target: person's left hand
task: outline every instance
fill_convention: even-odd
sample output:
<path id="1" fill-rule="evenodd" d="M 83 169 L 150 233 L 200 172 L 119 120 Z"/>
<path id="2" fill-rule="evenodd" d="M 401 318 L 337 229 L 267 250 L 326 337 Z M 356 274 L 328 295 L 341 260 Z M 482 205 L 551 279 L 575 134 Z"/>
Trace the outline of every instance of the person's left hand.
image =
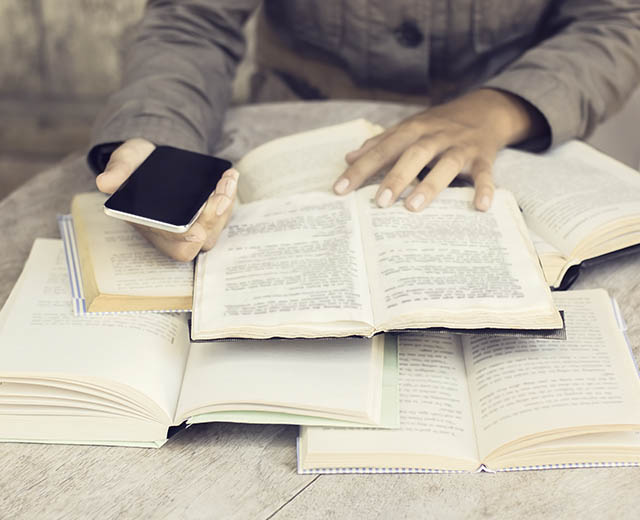
<path id="1" fill-rule="evenodd" d="M 412 211 L 421 211 L 460 173 L 469 172 L 475 187 L 474 206 L 484 211 L 490 208 L 494 190 L 491 171 L 497 152 L 504 147 L 544 133 L 546 124 L 542 115 L 525 101 L 515 95 L 492 89 L 479 89 L 449 102 L 420 112 L 366 141 L 359 149 L 347 154 L 346 159 L 349 166 L 334 184 L 334 191 L 339 194 L 345 194 L 357 188 L 368 178 L 383 168 L 396 162 L 381 182 L 375 198 L 380 207 L 390 206 L 427 165 L 432 164 L 431 170 L 414 188 L 405 200 L 405 206 Z"/>

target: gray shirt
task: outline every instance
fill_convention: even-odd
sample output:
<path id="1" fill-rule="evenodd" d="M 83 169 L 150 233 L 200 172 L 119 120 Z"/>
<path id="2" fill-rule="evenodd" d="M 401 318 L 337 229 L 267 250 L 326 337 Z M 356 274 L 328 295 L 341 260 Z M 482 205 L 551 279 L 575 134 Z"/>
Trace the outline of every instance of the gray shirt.
<path id="1" fill-rule="evenodd" d="M 354 85 L 387 89 L 401 96 L 424 95 L 437 102 L 474 87 L 487 86 L 514 93 L 535 106 L 548 121 L 551 134 L 547 140 L 552 146 L 573 137 L 583 137 L 620 106 L 640 82 L 640 0 L 352 0 L 346 1 L 264 0 L 264 17 L 284 46 L 345 71 Z M 232 76 L 245 48 L 242 26 L 261 2 L 253 0 L 150 0 L 134 41 L 126 56 L 123 87 L 111 97 L 96 124 L 92 143 L 118 142 L 133 137 L 143 137 L 157 144 L 168 144 L 196 151 L 213 153 L 226 109 L 230 101 Z M 295 70 L 281 71 L 284 78 L 296 87 Z M 104 157 L 92 160 L 94 169 L 104 167 Z M 322 96 L 321 88 L 301 97 Z"/>

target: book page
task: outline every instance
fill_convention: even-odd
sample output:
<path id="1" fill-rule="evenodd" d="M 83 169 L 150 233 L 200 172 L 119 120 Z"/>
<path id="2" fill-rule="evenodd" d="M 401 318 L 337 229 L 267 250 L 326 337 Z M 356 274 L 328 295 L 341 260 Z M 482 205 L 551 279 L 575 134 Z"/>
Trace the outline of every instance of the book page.
<path id="1" fill-rule="evenodd" d="M 371 186 L 358 191 L 363 238 L 374 299 L 374 316 L 378 326 L 396 328 L 413 318 L 429 319 L 433 326 L 502 326 L 512 328 L 518 325 L 513 315 L 529 308 L 531 313 L 539 311 L 552 321 L 557 322 L 550 293 L 511 193 L 497 189 L 491 210 L 481 213 L 472 207 L 473 188 L 448 188 L 428 208 L 418 213 L 408 211 L 400 200 L 390 208 L 378 208 L 373 199 L 377 187 Z"/>
<path id="2" fill-rule="evenodd" d="M 356 419 L 350 418 L 344 419 L 321 417 L 317 410 L 264 411 L 251 409 L 247 410 L 216 411 L 189 415 L 186 424 L 192 424 L 210 422 L 230 422 L 270 424 L 292 424 L 314 426 L 356 427 L 371 427 L 371 422 L 367 423 L 360 418 Z M 398 395 L 398 367 L 397 340 L 395 336 L 387 335 L 379 335 L 370 340 L 374 349 L 379 348 L 378 341 L 383 341 L 384 351 L 382 365 L 382 379 L 380 391 L 380 407 L 379 422 L 375 427 L 386 428 L 397 428 L 399 424 Z M 333 370 L 329 377 L 322 381 L 317 391 L 323 393 L 323 389 L 327 384 L 332 385 L 338 377 Z M 371 366 L 378 368 L 377 352 L 374 352 L 374 362 Z M 183 388 L 188 386 L 190 377 L 186 376 Z M 312 339 L 303 343 L 322 344 Z M 372 395 L 377 407 L 377 390 Z M 324 340 L 323 344 L 333 344 L 334 340 L 328 341 Z M 305 364 L 302 371 L 307 371 L 311 368 Z M 359 362 L 358 370 L 365 368 Z M 330 362 L 326 360 L 322 366 L 326 366 Z M 299 390 L 295 389 L 290 392 L 294 394 Z M 358 339 L 351 338 L 355 341 L 363 341 Z M 341 378 L 339 386 L 343 386 Z M 336 343 L 344 340 L 335 340 Z M 377 416 L 376 410 L 373 416 Z"/>
<path id="3" fill-rule="evenodd" d="M 216 331 L 234 331 L 240 338 L 255 333 L 262 337 L 283 336 L 283 324 L 302 324 L 324 330 L 327 323 L 335 322 L 337 327 L 342 323 L 361 322 L 371 328 L 372 313 L 354 197 L 339 198 L 331 194 L 313 193 L 251 203 L 238 208 L 214 248 L 198 258 L 194 299 L 194 338 L 235 337 L 227 335 L 215 336 Z M 350 324 L 344 330 L 342 335 L 356 334 Z M 268 327 L 274 327 L 270 334 Z"/>
<path id="4" fill-rule="evenodd" d="M 384 358 L 384 338 L 380 336 L 372 339 L 348 338 L 325 340 L 276 340 L 197 343 L 192 344 L 179 403 L 178 415 L 183 419 L 195 414 L 219 410 L 257 410 L 307 413 L 314 412 L 319 416 L 356 420 L 376 424 L 379 420 L 383 362 Z"/>
<path id="5" fill-rule="evenodd" d="M 157 250 L 131 226 L 125 222 L 105 215 L 102 207 L 107 197 L 103 194 L 95 192 L 77 195 L 74 200 L 72 212 L 78 241 L 86 240 L 97 284 L 100 294 L 147 296 L 191 296 L 193 288 L 193 263 L 183 263 L 172 260 Z"/>
<path id="6" fill-rule="evenodd" d="M 44 379 L 54 378 L 84 382 L 91 381 L 107 387 L 111 383 L 132 388 L 156 403 L 168 420 L 173 417 L 189 349 L 187 325 L 184 317 L 170 314 L 146 314 L 78 317 L 72 314 L 68 279 L 61 240 L 37 239 L 9 304 L 3 308 L 0 332 L 0 377 L 30 377 Z"/>
<path id="7" fill-rule="evenodd" d="M 467 461 L 466 468 L 474 468 L 479 465 L 461 345 L 456 336 L 419 333 L 407 333 L 398 336 L 398 367 L 400 422 L 400 430 L 317 428 L 305 428 L 303 436 L 309 452 L 316 455 L 325 454 L 326 459 L 336 461 L 335 467 L 355 466 L 378 467 L 420 467 L 425 463 L 425 457 L 429 457 L 434 469 L 454 469 L 449 459 Z"/>
<path id="8" fill-rule="evenodd" d="M 568 261 L 560 251 L 550 244 L 534 231 L 529 228 L 529 234 L 541 264 L 545 277 L 549 286 L 558 286 L 561 280 L 560 276 L 569 266 Z"/>
<path id="9" fill-rule="evenodd" d="M 264 199 L 312 191 L 330 191 L 337 178 L 348 167 L 345 158 L 346 153 L 358 149 L 365 140 L 381 132 L 382 128 L 363 119 L 358 119 L 353 121 L 296 134 L 271 141 L 254 149 L 243 157 L 235 166 L 240 173 L 238 189 L 239 197 L 243 203 Z"/>
<path id="10" fill-rule="evenodd" d="M 494 176 L 497 185 L 513 192 L 523 212 L 527 225 L 569 257 L 578 244 L 599 228 L 617 220 L 630 219 L 640 219 L 640 173 L 581 142 L 573 141 L 540 155 L 508 149 L 501 151 L 494 166 Z"/>
<path id="11" fill-rule="evenodd" d="M 468 336 L 463 339 L 465 357 L 480 453 L 483 458 L 506 443 L 528 436 L 551 430 L 612 425 L 640 425 L 640 383 L 629 348 L 617 325 L 608 296 L 604 290 L 554 292 L 554 300 L 565 313 L 567 340 L 554 340 L 482 336 Z"/>

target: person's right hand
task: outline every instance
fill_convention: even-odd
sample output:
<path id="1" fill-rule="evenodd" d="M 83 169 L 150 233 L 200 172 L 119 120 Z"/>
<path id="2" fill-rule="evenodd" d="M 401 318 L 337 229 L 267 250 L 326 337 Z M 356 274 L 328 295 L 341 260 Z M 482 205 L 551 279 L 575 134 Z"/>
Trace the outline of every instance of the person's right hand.
<path id="1" fill-rule="evenodd" d="M 199 216 L 189 230 L 184 233 L 173 233 L 136 224 L 132 224 L 141 234 L 159 250 L 168 256 L 179 261 L 192 261 L 200 250 L 211 250 L 230 217 L 235 199 L 239 174 L 233 167 L 224 173 Z M 101 193 L 112 194 L 124 182 L 155 148 L 154 144 L 142 138 L 135 138 L 126 141 L 112 153 L 104 172 L 97 176 L 96 184 Z"/>

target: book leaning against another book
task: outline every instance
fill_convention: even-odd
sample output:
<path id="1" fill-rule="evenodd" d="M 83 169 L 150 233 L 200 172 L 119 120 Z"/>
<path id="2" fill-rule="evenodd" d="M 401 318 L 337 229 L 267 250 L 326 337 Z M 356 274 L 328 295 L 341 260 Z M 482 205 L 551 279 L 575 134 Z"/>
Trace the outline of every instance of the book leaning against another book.
<path id="1" fill-rule="evenodd" d="M 577 277 L 582 265 L 594 264 L 611 256 L 640 252 L 640 173 L 582 142 L 572 141 L 543 154 L 535 154 L 509 149 L 500 152 L 494 167 L 495 184 L 513 192 L 522 210 L 523 216 L 530 230 L 548 282 L 553 288 L 567 289 Z"/>
<path id="2" fill-rule="evenodd" d="M 38 239 L 14 288 L 0 314 L 0 441 L 99 444 L 159 447 L 166 441 L 170 426 L 215 421 L 393 427 L 397 424 L 396 347 L 392 337 L 385 343 L 384 338 L 301 342 L 291 341 L 190 343 L 185 314 L 161 313 L 101 316 L 73 316 L 69 306 L 69 286 L 60 240 Z"/>
<path id="3" fill-rule="evenodd" d="M 398 345 L 400 398 L 400 429 L 392 431 L 302 427 L 298 445 L 298 464 L 300 473 L 340 473 L 502 471 L 597 466 L 640 465 L 640 381 L 634 360 L 624 333 L 624 325 L 615 305 L 603 289 L 554 293 L 557 304 L 565 313 L 567 341 L 509 337 L 434 335 L 415 333 L 400 336 Z"/>

